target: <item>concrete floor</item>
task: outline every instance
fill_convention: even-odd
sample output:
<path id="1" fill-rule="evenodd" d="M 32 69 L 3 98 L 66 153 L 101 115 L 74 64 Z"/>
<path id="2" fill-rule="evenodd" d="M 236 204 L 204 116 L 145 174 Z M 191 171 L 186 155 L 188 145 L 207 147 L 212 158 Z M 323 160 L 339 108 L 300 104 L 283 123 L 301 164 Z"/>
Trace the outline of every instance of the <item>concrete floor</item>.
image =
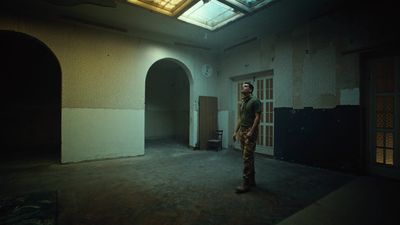
<path id="1" fill-rule="evenodd" d="M 399 210 L 398 205 L 400 201 L 400 182 L 381 178 L 371 177 L 359 177 L 324 197 L 315 202 L 311 205 L 282 221 L 279 225 L 374 225 L 378 224 L 383 225 L 396 225 L 400 224 L 400 220 L 398 216 Z"/>
<path id="2" fill-rule="evenodd" d="M 240 195 L 234 193 L 234 189 L 241 181 L 242 160 L 240 152 L 235 150 L 209 151 L 194 151 L 174 142 L 169 141 L 147 144 L 145 156 L 60 165 L 53 160 L 38 159 L 25 161 L 21 160 L 3 162 L 0 166 L 0 198 L 15 196 L 36 192 L 57 191 L 57 216 L 58 224 L 110 224 L 199 225 L 216 224 L 220 225 L 293 224 L 321 224 L 351 224 L 377 224 L 368 219 L 376 209 L 374 203 L 382 204 L 392 197 L 386 192 L 400 190 L 397 182 L 386 181 L 385 185 L 376 178 L 362 177 L 274 160 L 260 155 L 256 155 L 256 172 L 257 186 L 252 192 Z M 360 206 L 367 210 L 367 214 L 357 210 Z M 385 196 L 378 202 L 377 192 Z"/>

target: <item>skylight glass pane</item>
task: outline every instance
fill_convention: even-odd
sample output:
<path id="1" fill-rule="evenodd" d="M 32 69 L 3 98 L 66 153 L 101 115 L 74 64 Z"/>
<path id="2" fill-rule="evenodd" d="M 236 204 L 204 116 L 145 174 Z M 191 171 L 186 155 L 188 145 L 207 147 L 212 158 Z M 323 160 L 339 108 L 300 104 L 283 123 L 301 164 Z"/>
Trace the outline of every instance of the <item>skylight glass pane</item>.
<path id="1" fill-rule="evenodd" d="M 173 16 L 180 12 L 183 8 L 190 4 L 193 0 L 127 0 L 127 2 L 155 11 L 166 15 Z"/>
<path id="2" fill-rule="evenodd" d="M 249 12 L 251 12 L 264 6 L 271 2 L 275 1 L 273 0 L 225 0 Z"/>
<path id="3" fill-rule="evenodd" d="M 216 0 L 210 0 L 209 2 L 205 3 L 202 1 L 197 2 L 197 3 L 181 15 L 178 19 L 210 30 L 214 30 L 234 20 L 239 18 L 245 14 L 239 12 L 235 12 L 233 8 L 220 2 Z"/>

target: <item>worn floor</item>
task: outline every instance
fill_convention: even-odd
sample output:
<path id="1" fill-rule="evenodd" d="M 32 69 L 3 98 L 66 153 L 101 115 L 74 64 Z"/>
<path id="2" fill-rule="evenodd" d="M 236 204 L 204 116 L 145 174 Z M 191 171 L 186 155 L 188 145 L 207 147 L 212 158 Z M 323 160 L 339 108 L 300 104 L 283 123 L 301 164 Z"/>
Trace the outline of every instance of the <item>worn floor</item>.
<path id="1" fill-rule="evenodd" d="M 257 186 L 252 192 L 240 195 L 234 193 L 234 189 L 241 181 L 242 162 L 240 152 L 228 149 L 216 152 L 212 151 L 194 151 L 174 142 L 163 141 L 147 144 L 145 156 L 60 165 L 52 160 L 7 161 L 0 164 L 0 198 L 46 191 L 57 191 L 57 224 L 85 225 L 90 224 L 110 224 L 199 225 L 246 225 L 269 224 L 329 224 L 327 223 L 310 223 L 310 221 L 318 221 L 308 210 L 324 199 L 343 199 L 343 197 L 336 197 L 344 187 L 353 187 L 355 182 L 360 182 L 357 176 L 284 162 L 256 155 L 256 170 Z M 327 219 L 319 216 L 319 221 Z M 344 203 L 352 201 L 345 198 Z M 330 214 L 327 208 L 324 214 Z M 352 209 L 350 204 L 346 209 Z M 315 213 L 322 212 L 314 209 Z"/>
<path id="2" fill-rule="evenodd" d="M 309 206 L 293 215 L 280 222 L 279 225 L 378 225 L 396 225 L 400 224 L 398 215 L 399 211 L 398 203 L 400 202 L 400 182 L 381 178 L 371 177 L 357 177 L 356 179 L 348 183 L 324 197 L 318 200 Z"/>

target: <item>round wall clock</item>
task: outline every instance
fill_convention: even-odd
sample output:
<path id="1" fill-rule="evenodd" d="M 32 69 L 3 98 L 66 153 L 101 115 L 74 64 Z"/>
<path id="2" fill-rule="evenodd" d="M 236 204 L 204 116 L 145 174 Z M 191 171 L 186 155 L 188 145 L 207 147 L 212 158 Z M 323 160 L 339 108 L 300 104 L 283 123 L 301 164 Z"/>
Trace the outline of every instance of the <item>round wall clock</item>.
<path id="1" fill-rule="evenodd" d="M 211 77 L 213 73 L 213 69 L 211 65 L 207 64 L 204 64 L 201 69 L 201 74 L 205 77 Z"/>

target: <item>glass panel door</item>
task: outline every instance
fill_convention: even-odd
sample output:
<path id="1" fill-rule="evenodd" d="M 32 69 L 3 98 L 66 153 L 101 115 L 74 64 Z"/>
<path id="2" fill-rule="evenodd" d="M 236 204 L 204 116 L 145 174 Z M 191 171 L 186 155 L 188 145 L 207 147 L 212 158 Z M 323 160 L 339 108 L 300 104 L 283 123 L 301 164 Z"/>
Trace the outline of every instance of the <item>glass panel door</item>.
<path id="1" fill-rule="evenodd" d="M 234 82 L 234 87 L 236 91 L 235 98 L 236 108 L 235 115 L 236 120 L 238 117 L 241 104 L 241 92 L 240 94 L 241 87 L 244 82 L 248 82 L 252 83 L 254 87 L 253 94 L 255 96 L 261 101 L 262 105 L 262 112 L 260 121 L 258 137 L 257 142 L 256 152 L 265 154 L 269 155 L 273 155 L 274 137 L 274 123 L 273 84 L 273 80 L 272 76 L 260 76 L 262 77 L 255 78 L 254 81 L 248 80 L 242 80 Z M 240 149 L 240 143 L 236 142 L 233 147 Z"/>
<path id="2" fill-rule="evenodd" d="M 367 65 L 370 81 L 370 128 L 370 154 L 369 167 L 372 173 L 390 177 L 395 177 L 400 175 L 399 170 L 399 151 L 400 147 L 399 142 L 399 134 L 400 122 L 399 118 L 400 108 L 400 91 L 398 65 L 397 57 L 392 56 L 390 57 L 382 57 L 372 58 L 367 61 Z"/>

